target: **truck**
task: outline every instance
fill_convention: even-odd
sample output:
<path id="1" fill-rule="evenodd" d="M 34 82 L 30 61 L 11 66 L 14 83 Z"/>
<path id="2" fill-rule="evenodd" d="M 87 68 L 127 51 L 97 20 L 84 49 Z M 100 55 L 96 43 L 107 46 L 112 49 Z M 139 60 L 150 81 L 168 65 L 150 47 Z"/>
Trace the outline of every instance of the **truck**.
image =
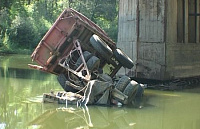
<path id="1" fill-rule="evenodd" d="M 52 26 L 44 36 L 39 43 L 31 55 L 32 60 L 38 64 L 28 64 L 30 67 L 38 70 L 56 75 L 58 81 L 64 90 L 65 92 L 54 93 L 44 94 L 44 99 L 49 100 L 50 98 L 54 98 L 54 100 L 62 100 L 68 98 L 70 98 L 66 92 L 71 92 L 71 98 L 73 95 L 75 99 L 80 105 L 93 104 L 103 104 L 107 105 L 114 104 L 134 104 L 136 100 L 135 97 L 140 99 L 143 93 L 143 89 L 140 84 L 125 75 L 118 77 L 117 73 L 121 67 L 124 67 L 130 69 L 132 68 L 134 64 L 132 60 L 119 48 L 117 48 L 116 43 L 110 39 L 108 35 L 97 25 L 85 16 L 79 12 L 71 8 L 64 10 L 60 15 Z M 75 97 L 78 93 L 81 97 Z"/>

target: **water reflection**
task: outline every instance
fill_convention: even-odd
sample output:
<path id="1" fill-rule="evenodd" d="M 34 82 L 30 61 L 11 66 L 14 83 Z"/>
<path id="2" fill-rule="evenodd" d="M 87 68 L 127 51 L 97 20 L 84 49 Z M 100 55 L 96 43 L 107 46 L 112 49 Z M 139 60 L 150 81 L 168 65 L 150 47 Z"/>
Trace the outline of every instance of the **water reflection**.
<path id="1" fill-rule="evenodd" d="M 86 107 L 79 108 L 73 107 L 68 108 L 60 107 L 61 108 L 51 109 L 50 109 L 46 111 L 41 115 L 34 120 L 29 123 L 29 127 L 37 127 L 41 129 L 53 129 L 58 128 L 60 129 L 65 128 L 69 129 L 80 128 L 86 128 L 93 127 L 93 122 L 92 124 L 90 113 L 88 108 Z"/>
<path id="2" fill-rule="evenodd" d="M 41 115 L 34 120 L 29 123 L 29 127 L 37 127 L 43 129 L 53 129 L 57 128 L 62 129 L 74 129 L 85 128 L 83 129 L 92 128 L 102 128 L 115 129 L 128 128 L 132 129 L 135 124 L 133 119 L 134 115 L 132 115 L 128 116 L 128 112 L 127 112 L 123 109 L 107 107 L 94 106 L 87 108 L 88 107 L 80 108 L 73 107 L 69 108 L 62 108 L 50 109 L 46 111 Z"/>
<path id="3" fill-rule="evenodd" d="M 31 69 L 27 69 L 13 68 L 7 68 L 5 69 L 0 67 L 0 75 L 1 73 L 0 77 L 5 78 L 9 78 L 7 77 L 12 78 L 18 78 L 27 79 L 31 79 L 33 78 L 39 80 L 44 80 L 47 78 L 44 78 L 48 76 L 46 75 L 47 73 L 42 72 Z M 38 76 L 38 73 L 40 73 L 40 76 Z"/>
<path id="4" fill-rule="evenodd" d="M 33 69 L 29 69 L 28 65 L 26 64 L 32 63 L 29 56 L 25 55 L 13 55 L 11 56 L 0 56 L 0 78 L 14 78 L 31 79 L 35 79 L 44 80 L 46 79 L 43 77 L 47 77 L 46 73 L 38 71 Z M 39 74 L 41 76 L 38 76 L 38 72 Z"/>
<path id="5" fill-rule="evenodd" d="M 8 56 L 0 57 L 0 129 L 56 129 L 69 129 L 74 128 L 78 129 L 83 128 L 87 129 L 92 128 L 99 129 L 103 128 L 110 129 L 200 129 L 200 104 L 199 100 L 200 96 L 200 87 L 177 92 L 149 90 L 145 90 L 145 100 L 143 109 L 137 109 L 130 107 L 120 107 L 122 108 L 114 107 L 88 106 L 88 108 L 78 108 L 75 106 L 66 107 L 65 105 L 42 103 L 42 94 L 50 91 L 51 89 L 56 90 L 62 90 L 58 83 L 55 76 L 27 68 L 27 64 L 31 62 L 29 56 L 24 56 L 18 55 L 16 56 Z"/>
<path id="6" fill-rule="evenodd" d="M 0 128 L 12 129 L 17 128 L 24 128 L 29 119 L 29 118 L 33 119 L 33 116 L 37 116 L 39 114 L 32 114 L 35 112 L 42 111 L 40 107 L 41 107 L 41 103 L 39 104 L 31 103 L 27 103 L 27 98 L 34 97 L 40 95 L 41 95 L 45 92 L 49 92 L 50 89 L 57 89 L 58 84 L 57 83 L 54 76 L 45 74 L 35 70 L 35 71 L 28 68 L 27 65 L 29 61 L 30 63 L 30 57 L 28 56 L 17 55 L 13 56 L 6 56 L 0 57 Z"/>
<path id="7" fill-rule="evenodd" d="M 102 128 L 111 129 L 145 129 L 197 129 L 200 127 L 200 122 L 199 100 L 200 94 L 180 93 L 176 93 L 161 91 L 156 92 L 151 90 L 146 93 L 149 99 L 146 104 L 146 107 L 142 109 L 136 109 L 124 107 L 121 108 L 115 107 L 88 106 L 88 110 L 81 108 L 71 107 L 66 109 L 64 104 L 63 107 L 56 108 L 55 105 L 51 107 L 47 104 L 49 108 L 45 108 L 45 112 L 35 119 L 29 123 L 29 127 L 36 126 L 42 129 L 48 128 L 52 129 L 57 128 L 62 129 L 66 129 L 77 128 L 75 129 L 84 128 L 94 128 L 98 129 Z"/>

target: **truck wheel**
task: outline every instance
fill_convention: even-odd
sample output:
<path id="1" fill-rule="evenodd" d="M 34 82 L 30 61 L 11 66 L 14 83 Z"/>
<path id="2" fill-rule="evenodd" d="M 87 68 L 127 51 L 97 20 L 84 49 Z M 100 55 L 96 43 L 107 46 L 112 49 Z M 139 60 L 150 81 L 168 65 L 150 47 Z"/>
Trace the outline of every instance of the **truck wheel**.
<path id="1" fill-rule="evenodd" d="M 144 90 L 141 86 L 142 85 L 138 85 L 138 86 L 135 97 L 134 103 L 136 107 L 142 106 L 141 105 L 143 96 Z"/>
<path id="2" fill-rule="evenodd" d="M 141 85 L 138 85 L 138 89 L 136 95 L 136 97 L 140 97 L 143 96 L 144 90 Z"/>
<path id="3" fill-rule="evenodd" d="M 92 72 L 93 70 L 97 70 L 99 67 L 100 63 L 100 59 L 95 56 L 93 56 L 87 61 L 86 65 L 87 63 L 88 70 Z"/>
<path id="4" fill-rule="evenodd" d="M 102 73 L 104 74 L 99 74 L 98 78 L 99 76 L 98 80 L 99 78 L 99 80 L 108 82 L 113 83 L 113 81 L 111 77 L 107 74 Z"/>
<path id="5" fill-rule="evenodd" d="M 131 102 L 133 98 L 136 94 L 139 84 L 137 82 L 133 81 L 131 81 L 127 86 L 123 92 L 124 94 L 128 96 L 128 102 Z M 135 93 L 135 94 L 134 95 L 134 93 Z"/>
<path id="6" fill-rule="evenodd" d="M 125 75 L 121 77 L 115 86 L 116 88 L 122 92 L 123 92 L 125 88 L 127 85 L 128 84 L 129 84 L 131 79 L 127 76 L 125 76 Z"/>
<path id="7" fill-rule="evenodd" d="M 130 69 L 134 66 L 133 62 L 122 50 L 118 49 L 117 48 L 114 52 L 114 55 L 119 62 L 122 66 L 127 68 Z"/>
<path id="8" fill-rule="evenodd" d="M 66 92 L 75 92 L 73 93 L 77 92 L 77 90 L 68 85 L 66 85 L 66 81 L 68 81 L 65 76 L 64 74 L 61 74 L 57 76 L 57 79 L 59 83 Z"/>
<path id="9" fill-rule="evenodd" d="M 113 54 L 112 50 L 103 40 L 99 38 L 100 37 L 94 34 L 90 39 L 90 42 L 96 51 L 100 54 L 101 54 L 101 56 L 107 59 L 111 58 Z"/>
<path id="10" fill-rule="evenodd" d="M 92 55 L 90 52 L 86 51 L 84 51 L 83 54 L 83 56 L 86 62 L 88 61 L 88 60 Z M 79 57 L 76 62 L 75 65 L 76 69 L 77 68 L 82 64 L 82 60 L 81 57 Z"/>

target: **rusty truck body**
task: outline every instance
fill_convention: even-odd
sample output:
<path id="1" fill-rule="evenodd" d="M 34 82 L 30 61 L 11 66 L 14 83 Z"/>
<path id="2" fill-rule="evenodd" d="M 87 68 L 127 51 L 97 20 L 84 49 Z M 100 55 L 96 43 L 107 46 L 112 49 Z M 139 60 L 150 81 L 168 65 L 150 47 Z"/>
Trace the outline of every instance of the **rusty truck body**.
<path id="1" fill-rule="evenodd" d="M 63 11 L 49 30 L 41 40 L 38 45 L 35 49 L 31 56 L 32 60 L 38 64 L 38 65 L 29 64 L 30 67 L 36 69 L 46 72 L 54 74 L 58 76 L 58 80 L 60 84 L 66 92 L 78 93 L 82 95 L 84 99 L 85 103 L 98 104 L 105 104 L 119 102 L 125 104 L 132 103 L 138 90 L 140 85 L 133 81 L 128 77 L 124 76 L 117 78 L 116 74 L 121 67 L 132 68 L 133 66 L 133 62 L 123 51 L 119 49 L 116 45 L 100 27 L 94 23 L 82 14 L 70 8 Z"/>

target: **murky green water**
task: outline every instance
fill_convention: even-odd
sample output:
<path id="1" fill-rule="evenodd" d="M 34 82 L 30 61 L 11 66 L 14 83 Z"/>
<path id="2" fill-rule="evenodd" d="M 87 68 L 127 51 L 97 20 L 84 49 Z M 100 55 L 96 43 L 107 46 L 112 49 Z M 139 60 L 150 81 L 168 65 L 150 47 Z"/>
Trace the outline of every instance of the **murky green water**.
<path id="1" fill-rule="evenodd" d="M 55 76 L 44 73 L 28 68 L 27 64 L 31 62 L 29 56 L 19 55 L 15 55 L 13 56 L 0 56 L 0 129 L 74 129 L 72 128 L 80 129 L 84 128 L 85 129 L 91 128 L 98 129 L 104 128 L 111 129 L 200 129 L 200 88 L 191 89 L 186 91 L 176 92 L 149 90 L 145 90 L 145 97 L 146 101 L 143 109 L 138 109 L 127 107 L 112 107 L 90 106 L 86 108 L 76 108 L 76 106 L 68 106 L 66 109 L 66 105 L 50 104 L 42 103 L 42 94 L 51 90 L 62 90 L 58 83 Z"/>

